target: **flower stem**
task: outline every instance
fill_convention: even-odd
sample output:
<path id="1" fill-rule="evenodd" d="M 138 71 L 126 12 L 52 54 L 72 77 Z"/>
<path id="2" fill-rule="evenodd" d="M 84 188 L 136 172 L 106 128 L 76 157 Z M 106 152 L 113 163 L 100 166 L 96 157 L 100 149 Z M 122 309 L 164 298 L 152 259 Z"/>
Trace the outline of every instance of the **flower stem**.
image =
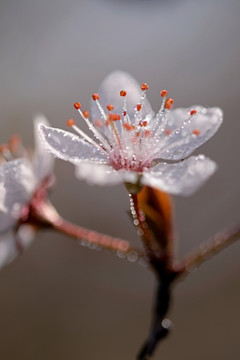
<path id="1" fill-rule="evenodd" d="M 35 221 L 40 225 L 49 227 L 59 232 L 67 235 L 77 240 L 84 240 L 84 243 L 94 247 L 109 250 L 115 253 L 127 256 L 135 255 L 139 259 L 144 257 L 144 253 L 138 249 L 132 247 L 128 241 L 97 232 L 74 224 L 62 218 L 58 213 L 54 207 L 50 202 L 44 201 L 31 208 L 31 213 Z"/>

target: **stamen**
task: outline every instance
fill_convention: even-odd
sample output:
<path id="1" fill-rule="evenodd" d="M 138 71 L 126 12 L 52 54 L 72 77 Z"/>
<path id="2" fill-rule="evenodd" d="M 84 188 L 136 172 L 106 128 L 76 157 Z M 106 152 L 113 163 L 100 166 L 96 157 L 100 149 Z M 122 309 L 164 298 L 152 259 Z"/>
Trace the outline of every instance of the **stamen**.
<path id="1" fill-rule="evenodd" d="M 77 101 L 74 105 L 75 109 L 78 109 L 76 110 L 81 109 L 81 104 L 78 102 Z"/>
<path id="2" fill-rule="evenodd" d="M 72 119 L 68 119 L 67 122 L 67 126 L 70 127 L 74 126 L 76 122 L 75 121 L 75 120 L 71 118 Z"/>
<path id="3" fill-rule="evenodd" d="M 128 124 L 130 123 L 123 123 L 123 127 L 128 131 L 134 130 L 133 129 L 132 125 Z"/>
<path id="4" fill-rule="evenodd" d="M 160 96 L 164 98 L 168 95 L 168 91 L 166 90 L 161 90 L 160 92 Z"/>
<path id="5" fill-rule="evenodd" d="M 165 133 L 168 137 L 171 133 L 171 130 L 169 129 L 165 129 Z"/>
<path id="6" fill-rule="evenodd" d="M 92 132 L 98 141 L 99 140 L 102 144 L 104 149 L 109 150 L 111 150 L 111 147 L 107 141 L 101 134 L 93 125 L 89 120 L 88 118 L 89 114 L 89 112 L 85 110 L 83 113 L 79 107 L 78 110 L 77 110 L 82 118 L 84 119 L 87 125 Z M 96 104 L 98 101 L 99 100 L 96 100 Z M 96 143 L 92 140 L 94 144 Z M 85 133 L 81 131 L 83 134 Z M 90 142 L 92 143 L 91 140 Z M 99 144 L 98 145 L 101 147 Z M 106 115 L 105 116 L 106 118 Z"/>
<path id="7" fill-rule="evenodd" d="M 109 114 L 108 117 L 109 121 L 114 121 L 121 120 L 121 119 L 120 115 L 116 114 Z"/>
<path id="8" fill-rule="evenodd" d="M 141 85 L 141 89 L 144 91 L 148 90 L 149 87 L 148 86 L 146 83 L 144 83 Z"/>
<path id="9" fill-rule="evenodd" d="M 98 127 L 100 127 L 98 128 L 103 127 L 103 123 L 101 119 L 96 119 L 94 122 L 94 126 Z"/>
<path id="10" fill-rule="evenodd" d="M 192 134 L 196 135 L 200 135 L 200 130 L 196 129 L 195 128 L 192 132 Z"/>
<path id="11" fill-rule="evenodd" d="M 125 90 L 121 90 L 120 92 L 120 96 L 125 97 L 126 97 L 127 93 Z"/>
<path id="12" fill-rule="evenodd" d="M 86 109 L 84 112 L 83 110 L 83 115 L 85 119 L 88 119 L 89 115 L 89 113 Z"/>
<path id="13" fill-rule="evenodd" d="M 92 94 L 92 98 L 94 101 L 99 100 L 99 95 L 97 93 L 93 93 L 95 94 Z"/>
<path id="14" fill-rule="evenodd" d="M 73 119 L 69 119 L 67 120 L 67 124 L 70 128 L 71 127 L 81 136 L 89 143 L 91 144 L 102 151 L 103 150 L 104 150 L 101 146 L 92 139 L 79 128 L 75 125 L 75 120 Z"/>
<path id="15" fill-rule="evenodd" d="M 165 109 L 171 110 L 170 109 L 172 108 L 174 101 L 172 98 L 168 98 L 165 103 Z"/>
<path id="16" fill-rule="evenodd" d="M 106 108 L 110 111 L 114 110 L 114 106 L 111 104 L 107 105 Z"/>
<path id="17" fill-rule="evenodd" d="M 168 93 L 168 91 L 166 90 L 161 90 L 160 92 L 160 96 L 163 98 L 162 101 L 159 111 L 156 115 L 155 119 L 155 123 L 152 129 L 153 132 L 156 132 L 154 136 L 158 136 L 160 130 L 163 128 L 164 124 L 162 123 L 159 129 L 160 121 L 162 118 L 163 120 L 164 113 L 165 111 L 166 97 Z"/>
<path id="18" fill-rule="evenodd" d="M 190 115 L 192 116 L 196 114 L 197 112 L 198 111 L 194 109 L 190 111 Z"/>

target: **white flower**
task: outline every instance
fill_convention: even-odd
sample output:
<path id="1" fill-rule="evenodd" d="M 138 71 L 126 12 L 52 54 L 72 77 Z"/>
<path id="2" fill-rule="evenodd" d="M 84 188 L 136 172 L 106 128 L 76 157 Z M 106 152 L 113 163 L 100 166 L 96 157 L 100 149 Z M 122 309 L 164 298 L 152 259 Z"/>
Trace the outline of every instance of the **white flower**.
<path id="1" fill-rule="evenodd" d="M 89 136 L 76 126 L 75 121 L 71 119 L 67 123 L 77 132 L 78 136 L 60 129 L 51 128 L 41 125 L 39 129 L 41 137 L 47 148 L 54 156 L 71 162 L 76 165 L 76 172 L 77 176 L 95 184 L 113 184 L 121 182 L 151 186 L 172 194 L 189 195 L 198 189 L 216 170 L 216 164 L 203 155 L 189 157 L 194 150 L 215 134 L 222 121 L 223 115 L 220 108 L 205 108 L 201 106 L 194 106 L 190 108 L 184 108 L 172 109 L 173 99 L 167 97 L 167 90 L 161 90 L 162 103 L 158 113 L 154 114 L 146 97 L 148 87 L 145 83 L 140 87 L 131 76 L 123 72 L 118 71 L 109 75 L 102 84 L 98 94 L 93 94 L 91 105 L 92 122 L 89 119 L 87 110 L 82 112 L 80 103 L 73 104 L 90 129 L 94 137 Z"/>
<path id="2" fill-rule="evenodd" d="M 32 200 L 36 195 L 40 197 L 39 192 L 47 186 L 47 182 L 48 176 L 52 174 L 53 166 L 53 158 L 50 153 L 46 151 L 39 139 L 39 135 L 37 130 L 40 123 L 48 124 L 46 120 L 43 116 L 39 116 L 34 120 L 35 136 L 35 141 L 36 147 L 33 156 L 29 155 L 20 143 L 16 144 L 12 143 L 9 147 L 2 148 L 2 154 L 8 161 L 1 161 L 0 170 L 0 268 L 12 260 L 30 244 L 34 237 L 35 233 L 35 228 L 27 219 L 29 215 L 29 206 Z"/>

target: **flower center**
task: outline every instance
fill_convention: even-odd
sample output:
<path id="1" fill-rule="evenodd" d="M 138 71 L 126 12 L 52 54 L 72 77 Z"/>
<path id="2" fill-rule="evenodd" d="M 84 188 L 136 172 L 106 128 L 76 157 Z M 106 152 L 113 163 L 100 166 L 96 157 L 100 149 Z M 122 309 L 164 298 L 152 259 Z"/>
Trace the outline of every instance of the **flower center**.
<path id="1" fill-rule="evenodd" d="M 81 111 L 81 103 L 77 102 L 73 105 L 94 135 L 94 139 L 91 138 L 78 127 L 73 119 L 69 119 L 67 123 L 71 127 L 87 142 L 96 147 L 99 151 L 104 152 L 112 166 L 117 170 L 123 168 L 137 172 L 142 172 L 145 167 L 149 168 L 159 147 L 159 141 L 165 141 L 166 138 L 174 135 L 172 130 L 167 127 L 167 114 L 172 108 L 174 101 L 172 98 L 167 98 L 168 91 L 163 89 L 160 93 L 162 100 L 160 108 L 156 116 L 152 113 L 146 114 L 145 104 L 146 92 L 149 86 L 144 82 L 141 86 L 141 90 L 139 102 L 134 106 L 134 115 L 130 118 L 127 107 L 127 91 L 123 89 L 119 94 L 122 99 L 122 109 L 121 114 L 115 113 L 113 104 L 107 104 L 105 111 L 100 102 L 99 94 L 95 93 L 91 96 L 99 111 L 99 117 L 92 122 L 89 119 L 89 115 L 88 111 Z M 196 114 L 196 110 L 190 110 L 189 118 Z M 191 133 L 196 136 L 200 133 L 197 128 Z"/>

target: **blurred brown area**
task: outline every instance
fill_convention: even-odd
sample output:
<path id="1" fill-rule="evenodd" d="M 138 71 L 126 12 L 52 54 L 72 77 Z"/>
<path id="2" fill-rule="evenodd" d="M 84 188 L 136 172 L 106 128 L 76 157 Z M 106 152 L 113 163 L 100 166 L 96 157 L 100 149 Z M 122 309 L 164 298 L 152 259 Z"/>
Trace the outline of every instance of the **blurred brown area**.
<path id="1" fill-rule="evenodd" d="M 0 0 L 0 142 L 5 142 L 12 133 L 21 133 L 26 143 L 32 144 L 32 115 L 41 112 L 47 116 L 52 125 L 65 128 L 66 119 L 75 115 L 72 104 L 77 100 L 88 108 L 91 93 L 96 91 L 103 78 L 112 70 L 121 69 L 128 71 L 140 82 L 149 83 L 149 98 L 155 110 L 159 108 L 159 91 L 167 87 L 177 106 L 200 104 L 224 108 L 225 121 L 217 135 L 196 152 L 205 154 L 218 162 L 219 170 L 197 194 L 189 198 L 175 197 L 175 214 L 179 240 L 178 251 L 181 256 L 224 227 L 240 220 L 240 177 L 239 147 L 240 47 L 240 4 L 238 0 L 182 1 L 59 0 L 21 0 Z M 117 258 L 110 254 L 84 249 L 66 237 L 43 231 L 27 252 L 0 272 L 0 358 L 6 360 L 99 359 L 132 360 L 148 332 L 154 281 L 151 271 Z M 240 358 L 239 339 L 240 267 L 239 263 L 240 243 L 234 245 L 203 266 L 175 289 L 175 297 L 170 316 L 174 324 L 174 332 L 158 349 L 155 359 L 222 360 Z M 138 240 L 127 216 L 128 197 L 123 187 L 92 187 L 75 179 L 73 167 L 65 162 L 57 161 L 56 171 L 57 183 L 51 200 L 65 217 L 90 228 L 128 239 L 136 244 Z"/>

